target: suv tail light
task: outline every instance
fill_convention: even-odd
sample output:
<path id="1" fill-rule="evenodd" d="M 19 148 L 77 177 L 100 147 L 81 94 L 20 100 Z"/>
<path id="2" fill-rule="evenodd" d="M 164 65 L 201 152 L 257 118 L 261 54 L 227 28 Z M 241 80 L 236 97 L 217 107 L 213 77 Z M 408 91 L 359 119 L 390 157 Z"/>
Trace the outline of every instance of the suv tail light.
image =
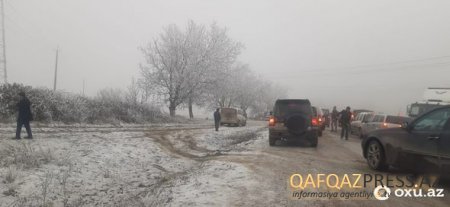
<path id="1" fill-rule="evenodd" d="M 275 126 L 276 120 L 274 116 L 270 116 L 269 119 L 269 126 Z"/>
<path id="2" fill-rule="evenodd" d="M 318 126 L 319 123 L 317 118 L 312 118 L 311 122 L 312 126 Z"/>

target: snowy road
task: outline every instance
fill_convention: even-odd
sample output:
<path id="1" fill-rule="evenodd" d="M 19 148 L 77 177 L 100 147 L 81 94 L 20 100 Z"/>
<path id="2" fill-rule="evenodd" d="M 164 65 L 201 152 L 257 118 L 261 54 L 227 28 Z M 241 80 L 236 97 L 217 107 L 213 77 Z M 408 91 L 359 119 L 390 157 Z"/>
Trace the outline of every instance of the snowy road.
<path id="1" fill-rule="evenodd" d="M 0 206 L 38 206 L 44 204 L 48 206 L 213 206 L 401 206 L 446 206 L 449 202 L 448 196 L 442 199 L 391 199 L 387 201 L 296 200 L 291 198 L 291 192 L 288 188 L 289 177 L 294 173 L 377 173 L 370 170 L 362 157 L 359 139 L 353 137 L 348 141 L 342 141 L 334 134 L 327 132 L 321 137 L 317 148 L 290 145 L 282 143 L 275 147 L 268 146 L 266 122 L 251 122 L 245 127 L 222 127 L 219 132 L 214 132 L 210 123 L 202 123 L 159 126 L 138 126 L 134 125 L 118 127 L 91 126 L 69 127 L 36 127 L 36 140 L 10 140 L 14 128 L 6 126 L 0 128 L 0 173 L 2 181 L 0 187 Z"/>

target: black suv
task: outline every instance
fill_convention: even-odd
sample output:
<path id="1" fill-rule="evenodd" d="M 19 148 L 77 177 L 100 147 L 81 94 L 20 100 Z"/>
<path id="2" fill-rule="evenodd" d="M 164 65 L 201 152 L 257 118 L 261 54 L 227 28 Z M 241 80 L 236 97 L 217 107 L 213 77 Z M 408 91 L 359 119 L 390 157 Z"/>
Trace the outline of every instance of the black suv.
<path id="1" fill-rule="evenodd" d="M 270 146 L 273 146 L 277 140 L 281 140 L 281 139 L 298 141 L 301 140 L 306 140 L 310 142 L 313 147 L 317 146 L 318 141 L 319 121 L 313 117 L 312 109 L 310 101 L 306 99 L 280 99 L 275 102 L 273 113 L 269 120 L 269 142 Z"/>

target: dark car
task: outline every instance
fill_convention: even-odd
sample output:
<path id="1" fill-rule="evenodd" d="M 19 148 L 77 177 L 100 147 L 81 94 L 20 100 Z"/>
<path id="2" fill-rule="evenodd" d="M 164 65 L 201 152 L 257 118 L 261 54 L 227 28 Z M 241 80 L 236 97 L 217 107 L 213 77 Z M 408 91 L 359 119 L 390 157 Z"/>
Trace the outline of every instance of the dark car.
<path id="1" fill-rule="evenodd" d="M 398 167 L 416 172 L 431 173 L 439 173 L 450 172 L 450 106 L 447 106 L 433 110 L 418 117 L 409 123 L 405 123 L 399 128 L 391 128 L 375 130 L 363 138 L 362 144 L 363 154 L 366 159 L 368 164 L 372 169 L 379 170 L 384 170 L 391 166 Z"/>
<path id="2" fill-rule="evenodd" d="M 281 139 L 295 141 L 306 140 L 310 142 L 313 147 L 316 147 L 318 142 L 318 119 L 313 118 L 313 114 L 310 101 L 306 99 L 280 99 L 275 102 L 273 113 L 269 120 L 269 142 L 270 146 L 275 145 L 276 141 Z"/>

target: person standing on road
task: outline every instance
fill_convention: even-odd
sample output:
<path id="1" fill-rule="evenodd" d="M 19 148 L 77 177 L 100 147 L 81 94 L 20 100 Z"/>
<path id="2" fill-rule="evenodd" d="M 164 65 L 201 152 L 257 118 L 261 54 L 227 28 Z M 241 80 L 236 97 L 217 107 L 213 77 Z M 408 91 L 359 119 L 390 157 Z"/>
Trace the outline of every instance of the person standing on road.
<path id="1" fill-rule="evenodd" d="M 334 106 L 332 111 L 331 114 L 331 129 L 332 133 L 333 131 L 337 132 L 337 125 L 339 112 L 337 111 L 336 106 Z"/>
<path id="2" fill-rule="evenodd" d="M 218 107 L 214 113 L 215 129 L 217 131 L 218 131 L 220 124 L 221 117 L 220 113 L 220 109 Z"/>
<path id="3" fill-rule="evenodd" d="M 20 92 L 19 95 L 19 101 L 17 105 L 18 111 L 17 125 L 16 134 L 16 139 L 21 139 L 20 135 L 21 133 L 22 126 L 25 126 L 28 136 L 24 138 L 32 139 L 33 138 L 31 129 L 30 125 L 30 121 L 32 121 L 33 117 L 31 111 L 31 103 L 27 97 L 26 96 L 24 92 Z"/>
<path id="4" fill-rule="evenodd" d="M 345 133 L 345 140 L 348 140 L 348 136 L 350 128 L 350 123 L 352 114 L 351 113 L 350 108 L 348 105 L 345 110 L 344 110 L 340 113 L 341 131 L 341 139 L 343 139 Z"/>

